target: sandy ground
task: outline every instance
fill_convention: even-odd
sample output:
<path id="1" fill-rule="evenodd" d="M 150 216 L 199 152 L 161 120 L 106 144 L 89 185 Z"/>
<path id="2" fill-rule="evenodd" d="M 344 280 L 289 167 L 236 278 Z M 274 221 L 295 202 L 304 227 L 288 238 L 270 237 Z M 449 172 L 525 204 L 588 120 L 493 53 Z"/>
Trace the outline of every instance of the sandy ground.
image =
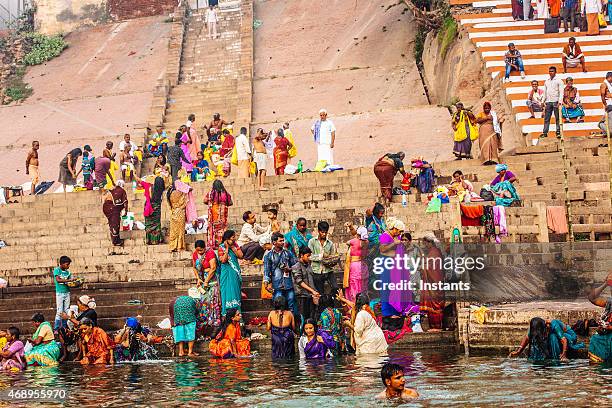
<path id="1" fill-rule="evenodd" d="M 392 7 L 396 2 L 388 0 L 255 0 L 255 18 L 263 23 L 255 32 L 255 73 L 253 107 L 253 128 L 262 127 L 267 130 L 278 127 L 281 122 L 289 121 L 297 137 L 298 155 L 308 168 L 316 163 L 316 149 L 309 130 L 321 107 L 327 109 L 338 130 L 335 157 L 336 163 L 348 168 L 371 165 L 383 153 L 402 150 L 409 155 L 424 155 L 431 161 L 437 155 L 439 160 L 451 158 L 452 143 L 448 143 L 448 110 L 429 106 L 413 57 L 414 27 L 410 13 L 403 13 L 403 6 Z M 441 152 L 439 146 L 449 145 L 448 150 Z"/>
<path id="2" fill-rule="evenodd" d="M 134 125 L 146 122 L 156 81 L 165 71 L 170 24 L 164 23 L 162 17 L 153 17 L 115 23 L 74 32 L 67 36 L 68 47 L 61 56 L 45 64 L 28 69 L 26 80 L 34 90 L 34 94 L 23 104 L 0 107 L 0 126 L 4 131 L 0 150 L 3 155 L 3 169 L 0 173 L 0 184 L 20 184 L 30 180 L 24 173 L 25 158 L 32 140 L 40 140 L 41 180 L 56 180 L 58 175 L 58 162 L 71 149 L 89 143 L 94 149 L 94 154 L 100 154 L 106 140 L 120 141 L 123 133 L 130 132 Z"/>

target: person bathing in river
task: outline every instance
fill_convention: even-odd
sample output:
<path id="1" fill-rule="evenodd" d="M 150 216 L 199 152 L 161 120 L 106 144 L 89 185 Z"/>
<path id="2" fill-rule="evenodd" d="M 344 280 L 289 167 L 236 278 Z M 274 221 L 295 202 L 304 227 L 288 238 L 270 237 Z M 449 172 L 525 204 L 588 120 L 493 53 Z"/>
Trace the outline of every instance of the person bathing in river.
<path id="1" fill-rule="evenodd" d="M 583 343 L 577 343 L 577 336 L 570 326 L 565 324 L 559 320 L 546 321 L 538 316 L 531 319 L 528 333 L 523 339 L 519 348 L 510 353 L 509 357 L 517 357 L 528 347 L 528 358 L 535 361 L 550 360 L 556 360 L 567 361 L 568 350 L 579 350 L 585 347 Z"/>
<path id="2" fill-rule="evenodd" d="M 390 363 L 385 363 L 381 370 L 381 377 L 385 390 L 378 394 L 376 398 L 379 399 L 387 399 L 410 400 L 420 397 L 417 391 L 409 388 L 405 388 L 404 368 L 398 364 Z"/>
<path id="3" fill-rule="evenodd" d="M 609 273 L 605 282 L 597 288 L 593 289 L 589 295 L 589 301 L 595 305 L 605 308 L 598 322 L 599 326 L 596 333 L 590 338 L 589 345 L 589 358 L 592 363 L 612 362 L 612 297 L 605 298 L 600 294 L 608 287 L 612 287 L 612 272 Z"/>

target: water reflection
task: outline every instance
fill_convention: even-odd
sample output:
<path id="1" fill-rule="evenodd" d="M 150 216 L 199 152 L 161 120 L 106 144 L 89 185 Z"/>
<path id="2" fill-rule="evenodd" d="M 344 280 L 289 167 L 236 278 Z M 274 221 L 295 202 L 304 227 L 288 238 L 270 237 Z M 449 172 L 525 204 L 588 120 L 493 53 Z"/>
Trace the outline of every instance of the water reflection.
<path id="1" fill-rule="evenodd" d="M 612 367 L 589 366 L 587 360 L 575 360 L 565 364 L 543 366 L 532 364 L 523 359 L 507 359 L 424 352 L 393 353 L 389 357 L 347 356 L 333 360 L 272 362 L 267 354 L 251 359 L 218 360 L 205 357 L 193 361 L 182 359 L 116 365 L 112 367 L 100 366 L 82 367 L 75 363 L 52 368 L 35 368 L 16 375 L 0 374 L 0 389 L 11 387 L 65 387 L 71 391 L 65 406 L 123 407 L 144 406 L 205 406 L 260 407 L 367 407 L 380 404 L 372 399 L 382 388 L 379 369 L 383 363 L 390 360 L 404 366 L 408 386 L 417 388 L 422 398 L 407 406 L 596 406 L 610 406 L 612 402 Z"/>

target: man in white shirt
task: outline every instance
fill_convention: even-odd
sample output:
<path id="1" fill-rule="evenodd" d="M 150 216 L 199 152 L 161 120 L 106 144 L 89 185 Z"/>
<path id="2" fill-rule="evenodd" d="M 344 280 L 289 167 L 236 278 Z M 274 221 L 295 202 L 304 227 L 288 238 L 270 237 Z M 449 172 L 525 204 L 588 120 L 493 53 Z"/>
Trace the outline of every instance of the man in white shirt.
<path id="1" fill-rule="evenodd" d="M 205 20 L 207 24 L 209 39 L 213 39 L 218 37 L 217 30 L 218 15 L 213 5 L 210 5 L 206 12 L 205 16 Z"/>
<path id="2" fill-rule="evenodd" d="M 532 88 L 528 94 L 528 98 L 526 102 L 530 113 L 530 118 L 535 118 L 535 112 L 543 112 L 545 105 L 545 98 L 543 90 L 539 88 L 538 81 L 534 80 L 531 83 Z"/>
<path id="3" fill-rule="evenodd" d="M 263 247 L 259 242 L 262 237 L 266 235 L 271 235 L 271 227 L 269 226 L 265 228 L 257 224 L 255 214 L 250 211 L 246 211 L 243 215 L 243 219 L 244 223 L 241 230 L 237 243 L 240 247 L 243 253 L 243 259 L 250 261 L 254 261 L 255 259 L 262 260 L 265 251 Z"/>
<path id="4" fill-rule="evenodd" d="M 582 14 L 586 17 L 588 30 L 586 35 L 599 35 L 600 29 L 598 17 L 599 13 L 602 13 L 602 4 L 601 0 L 582 0 Z"/>
<path id="5" fill-rule="evenodd" d="M 544 124 L 543 131 L 540 137 L 547 137 L 550 125 L 551 114 L 554 112 L 556 123 L 556 134 L 558 138 L 561 132 L 560 127 L 559 102 L 562 98 L 565 85 L 561 79 L 556 76 L 556 67 L 552 66 L 549 69 L 549 78 L 545 80 L 544 87 L 545 108 L 544 117 Z"/>
<path id="6" fill-rule="evenodd" d="M 318 157 L 318 161 L 326 161 L 327 165 L 334 164 L 333 155 L 333 150 L 335 143 L 336 129 L 332 121 L 327 118 L 328 113 L 325 109 L 321 109 L 319 112 L 320 119 L 315 122 L 311 128 L 311 132 L 314 136 L 314 140 L 317 145 Z"/>
<path id="7" fill-rule="evenodd" d="M 249 141 L 247 135 L 247 130 L 245 127 L 241 127 L 239 136 L 236 138 L 235 143 L 237 154 L 238 165 L 238 170 L 237 172 L 238 178 L 249 178 L 249 174 L 251 157 L 251 149 Z"/>

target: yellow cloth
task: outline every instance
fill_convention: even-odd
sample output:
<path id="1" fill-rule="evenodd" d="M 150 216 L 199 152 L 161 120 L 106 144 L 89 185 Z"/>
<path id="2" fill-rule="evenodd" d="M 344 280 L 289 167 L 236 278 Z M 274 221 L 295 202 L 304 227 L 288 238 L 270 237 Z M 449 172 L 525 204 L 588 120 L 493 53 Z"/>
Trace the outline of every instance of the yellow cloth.
<path id="1" fill-rule="evenodd" d="M 31 181 L 33 185 L 37 185 L 39 182 L 40 175 L 38 166 L 30 164 L 28 167 L 28 171 L 31 178 Z"/>
<path id="2" fill-rule="evenodd" d="M 471 123 L 464 111 L 462 110 L 460 113 L 460 118 L 456 126 L 458 128 L 454 133 L 454 141 L 459 142 L 463 141 L 467 138 L 466 123 L 469 127 L 470 135 L 470 140 L 476 140 L 479 136 L 479 132 L 477 127 Z"/>
<path id="3" fill-rule="evenodd" d="M 292 148 L 288 150 L 288 154 L 289 158 L 292 158 L 297 156 L 297 148 L 294 139 L 293 134 L 291 130 L 288 129 L 284 131 L 284 135 L 289 141 L 292 144 Z"/>
<path id="4" fill-rule="evenodd" d="M 314 171 L 320 172 L 321 171 L 327 166 L 327 161 L 325 160 L 319 160 L 316 164 Z"/>
<path id="5" fill-rule="evenodd" d="M 52 341 L 54 340 L 54 336 L 53 331 L 50 325 L 45 324 L 39 331 L 38 333 L 38 337 L 41 337 L 43 342 Z"/>
<path id="6" fill-rule="evenodd" d="M 113 179 L 112 181 L 108 174 L 107 176 L 106 174 L 106 184 L 104 188 L 110 191 L 113 187 L 113 180 L 116 180 L 116 171 L 119 170 L 119 165 L 113 160 L 111 160 L 111 164 L 109 170 L 110 175 L 112 175 Z"/>
<path id="7" fill-rule="evenodd" d="M 236 146 L 234 145 L 233 149 L 232 150 L 231 159 L 231 164 L 234 165 L 238 165 L 238 158 Z"/>
<path id="8" fill-rule="evenodd" d="M 486 313 L 489 309 L 488 308 L 484 306 L 480 306 L 480 307 L 472 309 L 472 313 L 479 324 L 484 324 L 485 320 Z"/>
<path id="9" fill-rule="evenodd" d="M 603 14 L 604 13 L 599 13 L 598 16 L 599 27 L 601 28 L 605 28 L 607 27 L 607 23 Z"/>

